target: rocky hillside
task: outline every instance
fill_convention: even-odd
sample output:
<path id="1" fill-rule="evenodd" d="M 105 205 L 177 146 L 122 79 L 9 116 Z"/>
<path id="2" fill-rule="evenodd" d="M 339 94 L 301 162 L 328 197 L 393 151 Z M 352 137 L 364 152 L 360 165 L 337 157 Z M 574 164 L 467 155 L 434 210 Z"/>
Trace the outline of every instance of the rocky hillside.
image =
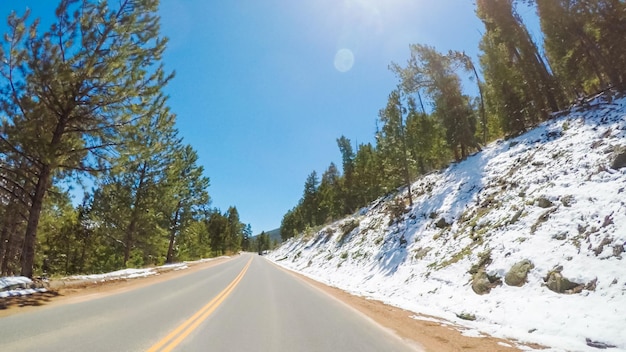
<path id="1" fill-rule="evenodd" d="M 497 336 L 544 344 L 553 350 L 592 351 L 605 347 L 615 350 L 626 350 L 626 227 L 626 100 L 599 96 L 584 106 L 578 106 L 531 131 L 514 139 L 497 141 L 479 153 L 440 172 L 427 175 L 412 184 L 414 206 L 408 206 L 405 190 L 378 200 L 354 215 L 322 229 L 287 242 L 269 256 L 277 263 L 326 283 L 420 313 L 435 315 L 472 328 L 467 333 L 485 332 Z"/>

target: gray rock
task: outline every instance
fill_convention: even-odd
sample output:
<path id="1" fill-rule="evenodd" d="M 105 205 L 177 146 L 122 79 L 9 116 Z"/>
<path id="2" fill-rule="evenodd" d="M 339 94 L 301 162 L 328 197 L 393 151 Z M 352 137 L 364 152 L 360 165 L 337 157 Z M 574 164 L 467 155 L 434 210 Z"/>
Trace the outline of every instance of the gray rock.
<path id="1" fill-rule="evenodd" d="M 588 338 L 586 338 L 586 343 L 588 346 L 600 349 L 616 348 L 617 346 L 602 342 L 598 341 L 594 341 Z"/>
<path id="2" fill-rule="evenodd" d="M 529 260 L 526 259 L 514 264 L 505 276 L 505 283 L 510 286 L 514 286 L 521 287 L 526 283 L 527 277 L 529 271 L 534 268 L 534 264 Z"/>
<path id="3" fill-rule="evenodd" d="M 538 206 L 542 208 L 548 208 L 553 206 L 553 203 L 549 200 L 543 196 L 539 198 L 536 201 L 537 206 Z"/>
<path id="4" fill-rule="evenodd" d="M 611 168 L 616 170 L 621 168 L 626 167 L 626 147 L 623 147 L 618 149 L 615 153 L 613 162 L 611 166 Z"/>
<path id="5" fill-rule="evenodd" d="M 448 227 L 449 225 L 446 221 L 444 217 L 442 217 L 435 223 L 436 227 L 442 229 Z"/>
<path id="6" fill-rule="evenodd" d="M 578 288 L 582 289 L 583 285 L 569 280 L 562 275 L 560 271 L 554 270 L 549 272 L 547 276 L 544 280 L 546 282 L 546 286 L 552 291 L 558 293 L 577 293 L 581 291 Z"/>
<path id="7" fill-rule="evenodd" d="M 487 275 L 482 269 L 472 276 L 472 288 L 475 293 L 481 295 L 489 293 L 492 287 Z"/>
<path id="8" fill-rule="evenodd" d="M 501 280 L 496 276 L 491 276 L 486 273 L 483 269 L 481 269 L 473 275 L 472 280 L 472 288 L 475 293 L 481 295 L 489 293 L 491 289 L 501 284 Z"/>

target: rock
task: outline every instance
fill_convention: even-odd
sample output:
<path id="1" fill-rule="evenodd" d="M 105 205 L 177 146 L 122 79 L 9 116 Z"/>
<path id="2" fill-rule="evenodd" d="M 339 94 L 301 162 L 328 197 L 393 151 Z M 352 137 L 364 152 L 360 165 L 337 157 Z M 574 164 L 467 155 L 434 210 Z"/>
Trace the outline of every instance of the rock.
<path id="1" fill-rule="evenodd" d="M 584 286 L 584 289 L 590 291 L 595 291 L 597 286 L 597 278 L 593 279 L 595 280 L 592 280 Z"/>
<path id="2" fill-rule="evenodd" d="M 456 314 L 457 317 L 464 320 L 474 321 L 476 320 L 476 316 L 474 314 L 468 313 L 459 313 L 461 314 Z"/>
<path id="3" fill-rule="evenodd" d="M 542 208 L 548 208 L 553 206 L 553 203 L 549 200 L 543 196 L 539 198 L 536 201 L 537 206 L 538 206 Z"/>
<path id="4" fill-rule="evenodd" d="M 561 198 L 561 203 L 566 207 L 571 207 L 571 205 L 574 201 L 574 196 L 572 195 L 567 195 Z"/>
<path id="5" fill-rule="evenodd" d="M 519 209 L 508 222 L 508 224 L 513 224 L 517 222 L 523 213 L 523 210 L 525 209 Z"/>
<path id="6" fill-rule="evenodd" d="M 475 293 L 481 295 L 489 293 L 491 289 L 501 284 L 499 277 L 489 275 L 482 269 L 472 276 L 472 288 Z"/>
<path id="7" fill-rule="evenodd" d="M 562 267 L 561 267 L 549 272 L 544 280 L 548 289 L 554 292 L 559 293 L 577 293 L 572 291 L 583 285 L 573 282 L 564 277 L 561 273 Z"/>
<path id="8" fill-rule="evenodd" d="M 616 257 L 621 257 L 621 255 L 624 251 L 624 246 L 620 244 L 617 244 L 613 246 L 613 255 Z"/>
<path id="9" fill-rule="evenodd" d="M 605 246 L 611 244 L 613 240 L 610 237 L 606 236 L 605 236 L 599 245 L 593 251 L 596 256 L 599 256 L 603 251 Z"/>
<path id="10" fill-rule="evenodd" d="M 614 348 L 618 347 L 617 346 L 601 342 L 597 341 L 594 341 L 588 338 L 586 338 L 586 343 L 588 346 L 600 349 Z"/>
<path id="11" fill-rule="evenodd" d="M 618 149 L 615 153 L 613 162 L 611 166 L 612 169 L 616 170 L 621 168 L 626 167 L 626 147 L 623 147 Z"/>
<path id="12" fill-rule="evenodd" d="M 529 271 L 534 268 L 534 264 L 529 260 L 526 259 L 514 264 L 505 276 L 505 283 L 510 286 L 514 286 L 521 287 L 526 283 L 527 277 Z"/>
<path id="13" fill-rule="evenodd" d="M 473 275 L 472 282 L 472 288 L 475 293 L 481 295 L 489 293 L 491 289 L 491 285 L 485 272 L 481 270 L 482 271 L 480 271 Z"/>
<path id="14" fill-rule="evenodd" d="M 436 227 L 442 229 L 448 227 L 449 225 L 446 221 L 444 217 L 442 217 L 435 223 Z"/>

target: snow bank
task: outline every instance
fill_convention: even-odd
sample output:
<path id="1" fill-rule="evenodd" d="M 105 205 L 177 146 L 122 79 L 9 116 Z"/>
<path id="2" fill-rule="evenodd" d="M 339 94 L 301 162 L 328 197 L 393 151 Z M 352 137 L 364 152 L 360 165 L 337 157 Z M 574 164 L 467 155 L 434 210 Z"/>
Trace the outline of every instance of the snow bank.
<path id="1" fill-rule="evenodd" d="M 33 285 L 33 281 L 26 277 L 20 276 L 15 277 L 0 277 L 0 298 L 4 298 L 8 297 L 29 295 L 38 292 L 46 292 L 46 289 L 42 288 L 31 288 Z"/>

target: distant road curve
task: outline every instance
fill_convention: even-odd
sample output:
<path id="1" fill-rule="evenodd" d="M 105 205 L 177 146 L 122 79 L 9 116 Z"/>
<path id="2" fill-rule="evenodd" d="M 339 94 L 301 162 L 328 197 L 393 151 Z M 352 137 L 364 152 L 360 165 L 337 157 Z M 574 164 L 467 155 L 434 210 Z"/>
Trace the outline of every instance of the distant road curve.
<path id="1" fill-rule="evenodd" d="M 259 256 L 244 254 L 221 264 L 148 286 L 92 300 L 53 306 L 0 318 L 0 351 L 78 351 L 82 352 L 113 351 L 290 351 L 419 351 L 417 347 L 405 342 L 354 310 Z"/>

